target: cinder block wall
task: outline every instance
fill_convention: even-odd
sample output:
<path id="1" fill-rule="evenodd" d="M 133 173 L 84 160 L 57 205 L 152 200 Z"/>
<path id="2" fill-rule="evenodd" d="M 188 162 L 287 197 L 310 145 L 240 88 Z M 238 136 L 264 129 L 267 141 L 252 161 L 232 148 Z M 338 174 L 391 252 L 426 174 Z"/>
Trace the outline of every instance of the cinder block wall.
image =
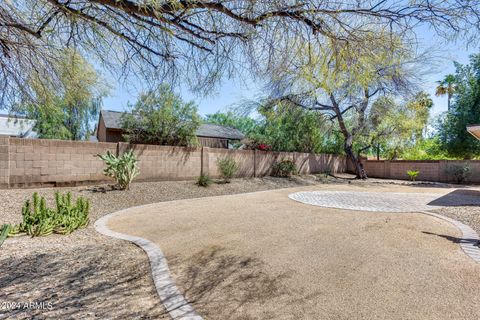
<path id="1" fill-rule="evenodd" d="M 220 175 L 217 164 L 219 159 L 230 157 L 234 159 L 240 167 L 236 177 L 250 177 L 267 175 L 271 173 L 271 168 L 274 163 L 283 159 L 291 159 L 295 161 L 301 173 L 314 173 L 327 171 L 334 172 L 346 172 L 346 162 L 344 157 L 333 155 L 318 155 L 298 153 L 267 152 L 247 150 L 234 150 L 210 148 L 187 148 L 166 146 L 144 145 L 132 145 L 123 142 L 115 143 L 106 143 L 36 139 L 27 139 L 0 137 L 0 188 L 17 187 L 52 186 L 87 184 L 110 181 L 103 175 L 104 163 L 96 156 L 110 151 L 115 154 L 121 154 L 131 147 L 137 155 L 139 160 L 140 175 L 136 180 L 143 181 L 174 180 L 185 180 L 196 179 L 202 172 L 216 178 Z"/>
<path id="2" fill-rule="evenodd" d="M 235 160 L 235 161 L 238 166 L 238 170 L 236 174 L 237 177 L 255 177 L 255 151 L 251 150 L 234 150 L 214 148 L 209 148 L 205 147 L 203 148 L 205 163 L 204 161 L 204 165 L 203 172 L 213 178 L 216 178 L 220 176 L 220 172 L 218 169 L 218 161 L 224 158 L 229 157 Z"/>
<path id="3" fill-rule="evenodd" d="M 105 181 L 106 177 L 102 174 L 103 162 L 96 155 L 109 151 L 117 153 L 117 143 L 102 143 L 36 139 L 31 139 L 9 138 L 9 186 L 23 186 L 71 184 L 83 182 Z"/>
<path id="4" fill-rule="evenodd" d="M 441 182 L 456 182 L 454 177 L 448 172 L 448 168 L 451 166 L 468 164 L 471 169 L 471 174 L 467 181 L 471 183 L 480 183 L 480 160 L 468 160 L 464 161 L 460 160 L 447 160 L 417 161 L 402 160 L 390 161 L 364 160 L 362 162 L 369 177 L 378 178 L 408 180 L 407 170 L 420 171 L 417 180 Z"/>
<path id="5" fill-rule="evenodd" d="M 130 148 L 133 149 L 139 161 L 139 166 L 140 174 L 136 179 L 140 181 L 178 180 L 187 180 L 197 178 L 201 170 L 201 166 L 202 148 L 187 148 L 167 146 L 147 145 L 130 145 L 127 143 L 119 142 L 119 153 L 121 154 Z"/>

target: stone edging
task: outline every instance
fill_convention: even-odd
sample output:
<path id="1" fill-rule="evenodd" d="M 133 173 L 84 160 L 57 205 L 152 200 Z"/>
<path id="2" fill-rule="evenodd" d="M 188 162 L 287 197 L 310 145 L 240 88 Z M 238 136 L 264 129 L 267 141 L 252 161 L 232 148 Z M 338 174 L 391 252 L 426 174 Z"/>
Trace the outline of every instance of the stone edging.
<path id="1" fill-rule="evenodd" d="M 459 221 L 442 215 L 427 211 L 421 211 L 420 213 L 426 214 L 448 222 L 455 226 L 455 227 L 461 231 L 462 235 L 460 239 L 459 244 L 465 254 L 475 261 L 475 262 L 480 263 L 480 247 L 478 246 L 480 243 L 480 238 L 478 234 L 469 226 L 464 224 Z"/>
<path id="2" fill-rule="evenodd" d="M 170 273 L 166 259 L 160 248 L 152 242 L 143 238 L 124 234 L 113 231 L 107 227 L 107 223 L 110 218 L 125 214 L 131 209 L 145 207 L 149 205 L 143 205 L 122 210 L 106 215 L 97 220 L 94 225 L 97 231 L 107 236 L 131 242 L 143 249 L 146 253 L 149 259 L 152 273 L 152 277 L 158 294 L 162 303 L 173 320 L 202 320 L 203 318 L 195 312 L 195 311 L 178 289 Z"/>

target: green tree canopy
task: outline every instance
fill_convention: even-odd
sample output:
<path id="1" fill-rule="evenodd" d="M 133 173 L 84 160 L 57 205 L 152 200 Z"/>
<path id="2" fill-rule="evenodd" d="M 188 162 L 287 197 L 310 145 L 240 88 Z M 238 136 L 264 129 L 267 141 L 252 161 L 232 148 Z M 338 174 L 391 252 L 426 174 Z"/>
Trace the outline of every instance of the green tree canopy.
<path id="1" fill-rule="evenodd" d="M 197 112 L 197 106 L 192 102 L 184 102 L 180 96 L 174 93 L 170 86 L 166 85 L 161 85 L 155 89 L 141 94 L 129 113 L 125 113 L 122 117 L 122 126 L 125 131 L 125 136 L 126 140 L 132 143 L 138 143 L 179 146 L 191 146 L 197 144 L 196 130 L 198 129 L 201 119 Z"/>
<path id="2" fill-rule="evenodd" d="M 321 114 L 317 112 L 301 109 L 286 102 L 270 105 L 257 105 L 256 113 L 258 113 L 255 118 L 245 115 L 239 115 L 232 111 L 224 113 L 218 112 L 211 115 L 207 115 L 206 121 L 236 128 L 242 131 L 247 137 L 247 141 L 244 141 L 248 147 L 255 148 L 262 144 L 268 146 L 274 151 L 278 151 L 318 153 L 324 152 L 335 153 L 342 152 L 341 147 L 342 140 L 334 129 L 334 125 L 330 122 Z"/>
<path id="3" fill-rule="evenodd" d="M 368 124 L 366 127 L 364 139 L 359 144 L 370 149 L 370 153 L 374 154 L 379 158 L 395 159 L 400 157 L 404 150 L 414 147 L 423 140 L 423 134 L 428 122 L 430 109 L 434 105 L 428 94 L 424 92 L 419 92 L 409 101 L 405 102 L 397 101 L 391 96 L 382 96 L 373 103 L 368 115 Z"/>
<path id="4" fill-rule="evenodd" d="M 270 101 L 286 101 L 300 108 L 321 113 L 336 123 L 343 137 L 345 153 L 356 169 L 357 178 L 366 178 L 366 174 L 359 159 L 359 154 L 363 149 L 354 147 L 368 134 L 368 116 L 372 103 L 382 96 L 389 94 L 398 94 L 407 92 L 411 84 L 412 74 L 410 70 L 415 61 L 415 56 L 410 45 L 402 42 L 400 38 L 386 31 L 379 30 L 363 35 L 370 38 L 370 48 L 342 46 L 335 41 L 322 46 L 312 46 L 307 44 L 303 47 L 296 48 L 302 53 L 292 68 L 287 68 L 281 63 L 272 67 L 270 74 L 273 89 L 270 97 Z M 371 55 L 373 49 L 375 55 Z"/>
<path id="5" fill-rule="evenodd" d="M 41 138 L 78 140 L 87 139 L 91 131 L 92 123 L 97 117 L 101 106 L 102 98 L 108 93 L 108 88 L 92 66 L 83 57 L 73 50 L 65 50 L 62 55 L 62 59 L 56 62 L 55 67 L 59 76 L 59 85 L 55 86 L 46 81 L 37 73 L 32 74 L 29 81 L 35 95 L 34 103 L 29 100 L 25 103 L 21 103 L 14 111 L 25 114 L 29 118 L 36 120 L 35 130 Z"/>
<path id="6" fill-rule="evenodd" d="M 208 114 L 205 118 L 205 122 L 218 124 L 224 126 L 235 128 L 239 130 L 247 136 L 251 136 L 252 134 L 256 134 L 261 126 L 260 120 L 256 120 L 249 116 L 239 115 L 232 111 L 228 111 L 226 112 L 217 112 L 213 114 Z"/>
<path id="7" fill-rule="evenodd" d="M 450 111 L 451 107 L 451 100 L 453 95 L 455 91 L 455 86 L 456 80 L 454 75 L 450 74 L 445 76 L 446 77 L 442 80 L 437 82 L 438 86 L 436 88 L 435 96 L 442 96 L 447 95 L 447 110 Z"/>
<path id="8" fill-rule="evenodd" d="M 480 123 L 480 54 L 475 54 L 470 57 L 470 62 L 466 65 L 456 64 L 455 82 L 455 91 L 453 95 L 451 108 L 450 112 L 444 114 L 442 118 L 437 125 L 438 132 L 442 145 L 451 157 L 460 157 L 468 159 L 480 156 L 480 142 L 466 131 L 466 126 Z"/>

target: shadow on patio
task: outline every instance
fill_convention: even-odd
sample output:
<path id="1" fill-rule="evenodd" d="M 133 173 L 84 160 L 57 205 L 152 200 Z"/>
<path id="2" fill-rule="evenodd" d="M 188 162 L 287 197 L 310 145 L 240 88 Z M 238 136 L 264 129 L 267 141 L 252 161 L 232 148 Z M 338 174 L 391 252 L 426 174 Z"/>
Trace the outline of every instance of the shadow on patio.
<path id="1" fill-rule="evenodd" d="M 428 205 L 435 206 L 443 206 L 447 207 L 456 206 L 480 206 L 480 191 L 474 190 L 461 189 L 457 189 L 445 195 L 441 196 L 434 200 L 428 203 Z"/>

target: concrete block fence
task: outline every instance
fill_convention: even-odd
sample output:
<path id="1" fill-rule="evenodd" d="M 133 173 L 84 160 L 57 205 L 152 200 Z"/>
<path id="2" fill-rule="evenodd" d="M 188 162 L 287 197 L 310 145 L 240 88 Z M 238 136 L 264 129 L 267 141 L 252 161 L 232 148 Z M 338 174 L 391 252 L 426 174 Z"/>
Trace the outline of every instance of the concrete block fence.
<path id="1" fill-rule="evenodd" d="M 468 164 L 472 170 L 470 176 L 466 181 L 470 183 L 480 183 L 480 160 L 443 160 L 421 161 L 398 160 L 396 161 L 372 160 L 362 160 L 363 165 L 369 177 L 376 178 L 393 179 L 408 180 L 407 170 L 420 171 L 417 180 L 428 181 L 452 183 L 456 182 L 455 178 L 450 174 L 448 174 L 448 168 L 451 166 Z"/>
<path id="2" fill-rule="evenodd" d="M 148 145 L 131 145 L 127 143 L 103 143 L 93 142 L 14 138 L 8 137 L 0 137 L 0 188 L 32 187 L 43 186 L 60 186 L 88 184 L 110 181 L 103 175 L 104 163 L 96 156 L 110 151 L 118 155 L 132 148 L 139 158 L 140 176 L 136 179 L 140 181 L 183 180 L 196 179 L 202 172 L 214 178 L 219 177 L 217 162 L 220 158 L 229 157 L 234 159 L 239 166 L 237 177 L 255 177 L 269 175 L 274 163 L 283 159 L 289 159 L 293 160 L 302 174 L 325 172 L 345 172 L 347 168 L 346 158 L 337 155 L 278 152 L 267 152 L 255 150 L 236 150 L 209 148 L 194 148 Z"/>

